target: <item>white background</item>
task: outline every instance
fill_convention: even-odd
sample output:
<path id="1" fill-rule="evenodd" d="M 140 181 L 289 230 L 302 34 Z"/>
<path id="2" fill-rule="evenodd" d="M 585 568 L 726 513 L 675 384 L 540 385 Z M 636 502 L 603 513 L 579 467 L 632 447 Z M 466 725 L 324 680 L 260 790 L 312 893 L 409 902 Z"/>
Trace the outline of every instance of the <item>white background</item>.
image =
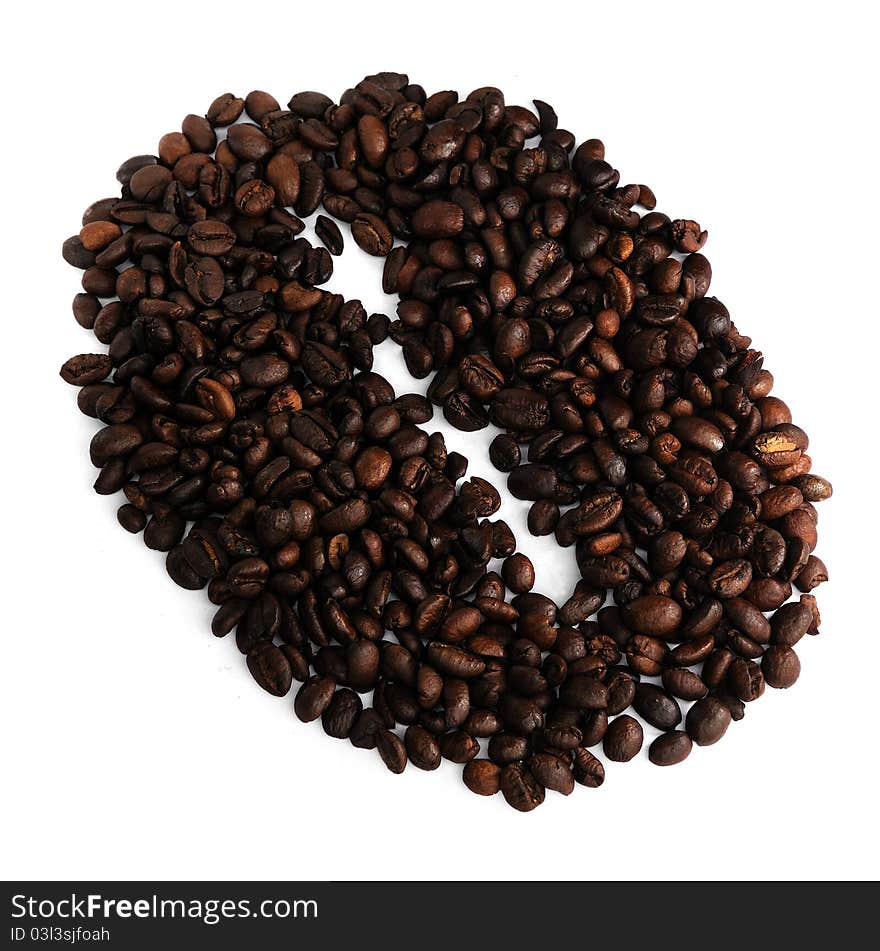
<path id="1" fill-rule="evenodd" d="M 878 577 L 876 563 L 878 434 L 876 35 L 863 14 L 870 4 L 428 4 L 315 4 L 152 3 L 25 4 L 4 25 L 2 71 L 2 357 L 3 756 L 1 873 L 5 878 L 367 879 L 873 878 L 877 876 Z M 400 69 L 431 91 L 499 84 L 513 103 L 545 98 L 579 139 L 600 136 L 623 181 L 649 182 L 666 212 L 699 220 L 708 230 L 714 289 L 765 355 L 780 394 L 810 433 L 814 470 L 835 482 L 835 498 L 821 506 L 820 546 L 833 581 L 819 590 L 823 634 L 801 643 L 802 679 L 788 692 L 768 692 L 719 744 L 666 771 L 639 760 L 609 766 L 604 787 L 548 800 L 527 817 L 465 791 L 457 765 L 392 777 L 378 759 L 293 718 L 291 697 L 275 700 L 255 687 L 233 642 L 211 637 L 205 594 L 180 591 L 166 578 L 161 558 L 117 527 L 114 500 L 94 496 L 86 446 L 96 424 L 76 412 L 74 391 L 57 377 L 61 362 L 96 345 L 69 313 L 80 274 L 60 261 L 60 247 L 90 201 L 115 192 L 115 167 L 128 155 L 154 151 L 159 137 L 224 91 L 270 90 L 283 104 L 295 90 L 317 88 L 335 97 L 367 72 Z M 564 600 L 575 580 L 573 557 L 527 535 L 522 504 L 508 498 L 502 511 L 537 564 L 538 589 Z M 394 302 L 380 293 L 379 268 L 350 243 L 329 287 L 392 313 Z M 442 425 L 449 444 L 471 457 L 471 471 L 504 483 L 486 460 L 487 432 L 467 436 Z M 399 390 L 415 389 L 393 347 L 378 360 Z"/>

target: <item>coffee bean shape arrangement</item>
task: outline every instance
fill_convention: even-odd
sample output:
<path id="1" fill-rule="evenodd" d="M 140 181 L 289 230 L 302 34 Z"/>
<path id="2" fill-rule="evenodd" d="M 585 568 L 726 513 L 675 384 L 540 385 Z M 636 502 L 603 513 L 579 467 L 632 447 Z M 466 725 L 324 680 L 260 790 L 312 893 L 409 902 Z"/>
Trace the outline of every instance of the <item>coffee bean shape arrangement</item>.
<path id="1" fill-rule="evenodd" d="M 204 589 L 217 608 L 212 634 L 233 636 L 257 684 L 278 697 L 295 690 L 294 714 L 358 748 L 374 750 L 391 772 L 460 762 L 467 788 L 529 812 L 553 792 L 603 783 L 606 762 L 628 762 L 643 751 L 658 766 L 681 763 L 696 745 L 714 745 L 766 687 L 787 688 L 799 678 L 798 641 L 820 627 L 813 589 L 828 576 L 817 555 L 817 503 L 832 495 L 829 481 L 812 474 L 807 435 L 772 389 L 773 378 L 722 302 L 709 294 L 711 267 L 701 252 L 708 234 L 695 221 L 663 215 L 647 185 L 622 185 L 598 138 L 578 143 L 546 102 L 509 106 L 498 88 L 428 94 L 402 74 L 370 75 L 335 102 L 319 92 L 298 92 L 283 108 L 269 93 L 224 94 L 159 140 L 157 154 L 131 157 L 117 171 L 122 195 L 92 203 L 62 255 L 84 273 L 73 316 L 107 348 L 67 360 L 60 375 L 79 389 L 78 406 L 102 424 L 89 445 L 98 494 L 124 493 L 118 522 L 165 556 L 169 576 L 184 589 Z M 534 591 L 535 569 L 497 513 L 500 493 L 484 478 L 465 479 L 467 460 L 426 429 L 437 406 L 458 430 L 502 429 L 485 447 L 515 497 L 531 501 L 527 527 L 535 535 L 555 535 L 560 559 L 575 557 L 582 578 L 564 605 Z M 383 289 L 399 298 L 395 320 L 323 289 L 349 234 L 364 252 L 385 258 Z M 389 337 L 399 345 L 411 376 L 430 380 L 427 395 L 399 394 L 373 369 L 373 348 Z M 298 235 L 318 210 L 318 247 Z"/>

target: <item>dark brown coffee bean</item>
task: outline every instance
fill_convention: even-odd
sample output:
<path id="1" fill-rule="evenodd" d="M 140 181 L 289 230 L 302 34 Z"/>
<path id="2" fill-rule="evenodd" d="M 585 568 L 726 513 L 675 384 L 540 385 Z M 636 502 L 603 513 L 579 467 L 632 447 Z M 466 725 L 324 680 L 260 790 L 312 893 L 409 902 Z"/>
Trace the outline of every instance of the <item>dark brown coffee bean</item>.
<path id="1" fill-rule="evenodd" d="M 699 699 L 706 695 L 708 689 L 702 679 L 693 671 L 685 669 L 668 669 L 663 671 L 662 678 L 664 688 L 674 696 L 687 701 Z"/>
<path id="2" fill-rule="evenodd" d="M 430 663 L 442 673 L 461 678 L 470 678 L 478 676 L 485 670 L 486 664 L 483 660 L 458 647 L 434 641 L 428 644 L 426 655 Z"/>
<path id="3" fill-rule="evenodd" d="M 390 252 L 393 242 L 393 237 L 387 225 L 378 216 L 371 214 L 363 213 L 358 215 L 351 224 L 352 234 L 359 247 L 371 255 L 378 256 L 384 256 Z"/>
<path id="4" fill-rule="evenodd" d="M 404 742 L 408 758 L 417 768 L 425 770 L 434 770 L 440 765 L 441 759 L 440 745 L 432 734 L 420 726 L 412 725 L 405 730 Z"/>
<path id="5" fill-rule="evenodd" d="M 244 101 L 234 96 L 230 93 L 224 93 L 216 98 L 207 110 L 206 117 L 212 126 L 225 126 L 234 123 L 240 116 L 244 108 Z"/>
<path id="6" fill-rule="evenodd" d="M 793 647 L 810 629 L 813 619 L 812 614 L 807 605 L 799 602 L 791 602 L 781 606 L 773 615 L 770 622 L 772 632 L 771 637 L 773 643 Z"/>
<path id="7" fill-rule="evenodd" d="M 461 232 L 464 227 L 464 213 L 461 207 L 451 202 L 436 200 L 431 200 L 420 206 L 413 215 L 411 224 L 414 234 L 423 238 L 432 239 L 453 237 Z"/>
<path id="8" fill-rule="evenodd" d="M 545 397 L 530 390 L 513 388 L 500 391 L 492 401 L 493 420 L 498 426 L 528 431 L 538 431 L 546 425 L 549 419 L 549 405 Z"/>
<path id="9" fill-rule="evenodd" d="M 354 747 L 365 749 L 375 749 L 377 745 L 377 736 L 385 727 L 381 716 L 372 708 L 367 708 L 362 711 L 355 722 L 349 734 L 349 740 Z"/>
<path id="10" fill-rule="evenodd" d="M 256 681 L 261 687 L 274 696 L 283 696 L 287 694 L 291 686 L 293 675 L 290 663 L 286 655 L 277 647 L 269 642 L 265 642 L 256 646 L 247 656 L 247 664 L 250 671 Z"/>
<path id="11" fill-rule="evenodd" d="M 134 505 L 127 504 L 120 507 L 117 511 L 117 518 L 121 526 L 131 533 L 136 534 L 142 531 L 145 527 L 147 522 L 147 518 L 146 514 Z"/>
<path id="12" fill-rule="evenodd" d="M 681 731 L 672 731 L 661 734 L 649 746 L 649 758 L 652 763 L 659 766 L 675 765 L 684 761 L 690 753 L 692 748 L 692 741 L 689 735 Z"/>
<path id="13" fill-rule="evenodd" d="M 608 689 L 602 681 L 595 677 L 588 675 L 569 677 L 560 689 L 560 700 L 567 705 L 580 710 L 592 710 L 603 709 L 608 705 L 609 697 Z"/>
<path id="14" fill-rule="evenodd" d="M 325 731 L 329 736 L 341 739 L 348 738 L 362 711 L 362 703 L 358 695 L 348 688 L 343 688 L 335 692 L 329 704 L 322 714 L 322 725 Z"/>
<path id="15" fill-rule="evenodd" d="M 474 759 L 465 764 L 463 772 L 463 780 L 469 790 L 479 795 L 488 796 L 496 794 L 501 789 L 501 767 L 487 759 Z"/>
<path id="16" fill-rule="evenodd" d="M 201 255 L 219 256 L 227 253 L 235 245 L 236 237 L 234 232 L 226 223 L 210 219 L 193 223 L 187 233 L 187 242 L 196 254 Z"/>
<path id="17" fill-rule="evenodd" d="M 533 565 L 528 557 L 520 553 L 516 553 L 505 559 L 502 567 L 502 576 L 509 589 L 518 595 L 531 590 L 535 582 L 535 573 Z"/>
<path id="18" fill-rule="evenodd" d="M 765 687 L 764 677 L 759 666 L 752 660 L 737 657 L 732 661 L 727 673 L 727 687 L 737 699 L 744 702 L 755 700 L 763 694 Z"/>
<path id="19" fill-rule="evenodd" d="M 800 661 L 792 647 L 786 644 L 781 643 L 770 646 L 762 656 L 760 669 L 768 685 L 778 689 L 784 689 L 793 685 L 798 679 L 800 672 Z"/>
<path id="20" fill-rule="evenodd" d="M 712 745 L 722 738 L 731 722 L 730 710 L 720 701 L 716 697 L 708 696 L 696 702 L 689 710 L 686 717 L 686 733 L 697 745 L 702 746 Z"/>
<path id="21" fill-rule="evenodd" d="M 540 784 L 523 763 L 511 763 L 501 769 L 500 787 L 503 795 L 508 804 L 518 811 L 525 812 L 532 811 L 544 801 L 545 793 L 544 787 Z"/>
<path id="22" fill-rule="evenodd" d="M 490 760 L 501 766 L 524 759 L 529 749 L 529 742 L 526 737 L 507 733 L 500 733 L 489 740 L 488 751 Z"/>
<path id="23" fill-rule="evenodd" d="M 638 714 L 651 725 L 661 730 L 671 730 L 680 723 L 682 717 L 680 707 L 672 697 L 660 688 L 652 684 L 644 683 L 636 686 L 633 702 L 633 707 Z"/>
<path id="24" fill-rule="evenodd" d="M 597 788 L 604 782 L 605 774 L 603 763 L 585 748 L 581 747 L 575 751 L 573 765 L 573 775 L 576 782 L 590 788 Z"/>
<path id="25" fill-rule="evenodd" d="M 608 759 L 617 762 L 626 762 L 630 760 L 640 751 L 643 741 L 643 731 L 641 726 L 633 717 L 624 714 L 616 717 L 610 723 L 603 740 L 603 750 Z"/>
<path id="26" fill-rule="evenodd" d="M 322 215 L 318 215 L 315 226 L 316 234 L 331 254 L 337 256 L 342 254 L 344 247 L 344 242 L 341 231 L 333 220 Z"/>
<path id="27" fill-rule="evenodd" d="M 546 788 L 568 796 L 574 790 L 575 782 L 570 765 L 560 758 L 549 753 L 537 753 L 531 757 L 528 763 L 529 770 L 538 782 Z"/>
<path id="28" fill-rule="evenodd" d="M 328 708 L 334 695 L 336 684 L 333 678 L 328 676 L 312 677 L 300 687 L 295 698 L 294 709 L 298 718 L 304 722 L 308 722 L 318 719 Z"/>
<path id="29" fill-rule="evenodd" d="M 407 756 L 403 741 L 392 731 L 386 729 L 376 733 L 376 746 L 382 760 L 391 773 L 402 773 L 406 767 Z"/>
<path id="30" fill-rule="evenodd" d="M 99 382 L 107 377 L 112 368 L 112 360 L 105 354 L 82 354 L 67 361 L 61 369 L 60 374 L 67 383 L 78 386 L 85 386 Z"/>
<path id="31" fill-rule="evenodd" d="M 480 750 L 479 744 L 475 738 L 462 729 L 442 735 L 439 740 L 439 747 L 444 758 L 456 763 L 465 763 L 471 760 L 479 754 Z"/>
<path id="32" fill-rule="evenodd" d="M 657 637 L 667 637 L 675 633 L 681 624 L 682 612 L 680 605 L 671 598 L 660 595 L 647 595 L 636 599 L 623 607 L 623 619 L 629 628 L 639 633 Z"/>

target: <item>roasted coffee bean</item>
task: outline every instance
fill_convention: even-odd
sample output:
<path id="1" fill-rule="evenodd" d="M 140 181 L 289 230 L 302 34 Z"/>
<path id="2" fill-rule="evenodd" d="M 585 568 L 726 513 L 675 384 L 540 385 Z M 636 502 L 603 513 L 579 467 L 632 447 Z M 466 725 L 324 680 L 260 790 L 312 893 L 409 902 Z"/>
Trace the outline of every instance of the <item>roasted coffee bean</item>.
<path id="1" fill-rule="evenodd" d="M 800 660 L 792 647 L 786 644 L 780 643 L 771 645 L 765 652 L 761 659 L 760 670 L 767 684 L 774 688 L 783 689 L 790 687 L 797 681 L 800 673 Z"/>
<path id="2" fill-rule="evenodd" d="M 377 736 L 385 727 L 381 716 L 374 708 L 365 708 L 356 720 L 349 734 L 349 740 L 354 747 L 364 749 L 375 749 L 377 745 Z"/>
<path id="3" fill-rule="evenodd" d="M 495 467 L 503 472 L 511 471 L 519 465 L 520 459 L 520 450 L 516 441 L 509 436 L 501 434 L 494 438 L 489 448 L 490 459 Z"/>
<path id="4" fill-rule="evenodd" d="M 474 759 L 465 764 L 463 772 L 463 780 L 469 790 L 479 795 L 486 796 L 494 795 L 501 789 L 501 767 L 486 759 Z"/>
<path id="5" fill-rule="evenodd" d="M 344 243 L 341 231 L 338 226 L 333 220 L 322 215 L 318 215 L 315 226 L 315 230 L 316 234 L 331 254 L 337 256 L 342 254 L 344 247 Z"/>
<path id="6" fill-rule="evenodd" d="M 127 504 L 120 507 L 117 511 L 117 518 L 121 526 L 131 533 L 136 534 L 143 531 L 147 523 L 147 517 L 145 513 L 134 505 Z"/>
<path id="7" fill-rule="evenodd" d="M 698 700 L 707 694 L 708 688 L 701 678 L 693 670 L 681 669 L 668 669 L 663 671 L 662 680 L 664 688 L 673 696 L 687 701 Z"/>
<path id="8" fill-rule="evenodd" d="M 681 722 L 681 710 L 676 701 L 662 689 L 652 684 L 644 683 L 636 686 L 633 702 L 633 707 L 638 714 L 651 725 L 661 730 L 671 730 Z"/>
<path id="9" fill-rule="evenodd" d="M 205 586 L 207 579 L 197 573 L 191 566 L 185 557 L 182 547 L 178 545 L 169 551 L 166 560 L 166 570 L 173 581 L 181 587 L 191 590 L 199 590 Z"/>
<path id="10" fill-rule="evenodd" d="M 489 757 L 492 762 L 502 766 L 524 759 L 529 750 L 529 741 L 526 737 L 503 732 L 491 738 L 488 745 L 488 751 Z"/>
<path id="11" fill-rule="evenodd" d="M 403 742 L 392 730 L 384 729 L 376 734 L 376 746 L 382 760 L 391 773 L 403 773 L 407 760 L 406 750 Z"/>
<path id="12" fill-rule="evenodd" d="M 701 746 L 712 745 L 722 738 L 731 722 L 731 712 L 717 697 L 709 696 L 697 701 L 689 710 L 686 717 L 686 733 L 696 744 Z"/>
<path id="13" fill-rule="evenodd" d="M 670 637 L 678 630 L 682 619 L 682 608 L 674 599 L 661 595 L 648 595 L 634 599 L 623 607 L 623 619 L 629 628 L 638 633 L 659 637 Z"/>
<path id="14" fill-rule="evenodd" d="M 630 760 L 640 751 L 643 741 L 643 731 L 641 725 L 631 716 L 625 714 L 616 717 L 610 723 L 603 739 L 603 750 L 608 759 L 617 762 L 626 762 Z"/>
<path id="15" fill-rule="evenodd" d="M 67 383 L 78 386 L 85 386 L 102 381 L 107 377 L 111 370 L 113 365 L 111 358 L 105 354 L 83 354 L 67 360 L 61 369 L 60 374 Z"/>
<path id="16" fill-rule="evenodd" d="M 770 622 L 772 643 L 792 647 L 809 631 L 813 621 L 812 613 L 807 605 L 800 602 L 789 602 L 781 606 L 773 615 Z"/>
<path id="17" fill-rule="evenodd" d="M 329 736 L 341 739 L 348 738 L 362 710 L 362 703 L 358 695 L 350 689 L 343 688 L 335 692 L 329 704 L 322 714 L 322 725 L 325 731 Z"/>
<path id="18" fill-rule="evenodd" d="M 101 423 L 89 446 L 99 494 L 125 493 L 119 524 L 165 555 L 167 572 L 179 586 L 206 590 L 217 609 L 211 631 L 234 636 L 257 683 L 278 696 L 299 681 L 294 713 L 360 748 L 377 748 L 390 770 L 437 768 L 441 755 L 463 764 L 466 785 L 528 811 L 551 790 L 602 784 L 605 769 L 587 748 L 602 742 L 609 760 L 628 761 L 644 742 L 632 710 L 663 733 L 650 745 L 649 760 L 666 766 L 717 740 L 765 688 L 792 685 L 800 670 L 793 646 L 820 626 L 813 589 L 829 577 L 817 549 L 817 503 L 832 496 L 831 483 L 812 473 L 808 438 L 773 389 L 761 356 L 711 291 L 705 229 L 691 219 L 666 217 L 647 185 L 622 185 L 599 139 L 576 144 L 547 103 L 513 106 L 494 88 L 429 95 L 400 73 L 378 73 L 346 91 L 339 105 L 320 92 L 296 92 L 285 110 L 269 92 L 225 93 L 159 140 L 155 155 L 134 156 L 118 168 L 121 196 L 92 203 L 61 253 L 82 274 L 72 313 L 108 352 L 73 356 L 61 369 L 83 413 Z M 468 461 L 423 427 L 435 406 L 462 432 L 500 426 L 487 451 L 515 497 L 529 502 L 528 529 L 574 556 L 582 580 L 560 608 L 535 590 L 535 569 L 499 512 L 501 497 L 492 480 L 466 476 Z M 394 321 L 324 288 L 345 245 L 336 219 L 346 221 L 360 250 L 384 258 L 382 290 L 399 297 Z M 427 396 L 399 394 L 373 368 L 373 347 L 391 337 L 413 377 L 427 379 Z M 302 236 L 306 218 L 319 210 L 316 248 Z M 681 732 L 681 700 L 693 703 Z M 480 739 L 489 737 L 487 760 L 479 758 Z"/>
<path id="19" fill-rule="evenodd" d="M 247 665 L 256 682 L 268 692 L 275 696 L 285 696 L 290 689 L 293 677 L 293 673 L 289 660 L 283 651 L 270 642 L 262 642 L 247 654 Z"/>
<path id="20" fill-rule="evenodd" d="M 352 234 L 357 245 L 370 255 L 379 256 L 387 255 L 391 249 L 393 242 L 393 236 L 386 223 L 380 218 L 374 214 L 360 213 L 351 224 Z"/>
<path id="21" fill-rule="evenodd" d="M 417 725 L 412 725 L 405 730 L 404 743 L 408 758 L 417 768 L 425 770 L 435 770 L 441 763 L 441 750 L 436 738 L 427 730 Z"/>
<path id="22" fill-rule="evenodd" d="M 522 594 L 531 590 L 535 582 L 535 573 L 533 565 L 528 557 L 520 553 L 515 553 L 506 558 L 502 566 L 502 576 L 508 588 L 516 594 Z"/>
<path id="23" fill-rule="evenodd" d="M 573 775 L 576 782 L 590 788 L 596 788 L 604 783 L 605 771 L 602 762 L 585 748 L 580 747 L 574 752 L 573 769 Z"/>
<path id="24" fill-rule="evenodd" d="M 690 753 L 692 748 L 692 739 L 687 733 L 680 731 L 671 731 L 662 734 L 653 741 L 649 748 L 649 758 L 652 763 L 661 766 L 675 765 L 684 761 Z"/>
<path id="25" fill-rule="evenodd" d="M 294 709 L 298 718 L 304 722 L 309 722 L 319 718 L 329 706 L 333 698 L 336 684 L 333 678 L 328 676 L 312 677 L 302 685 L 297 693 L 294 704 Z"/>
<path id="26" fill-rule="evenodd" d="M 567 796 L 574 790 L 575 782 L 570 765 L 559 757 L 548 753 L 544 752 L 533 755 L 528 763 L 528 768 L 537 781 L 546 789 L 550 789 Z"/>
<path id="27" fill-rule="evenodd" d="M 545 795 L 544 788 L 525 765 L 521 763 L 511 763 L 501 769 L 500 785 L 501 791 L 507 803 L 517 810 L 523 812 L 532 811 L 544 801 Z"/>
<path id="28" fill-rule="evenodd" d="M 761 669 L 754 661 L 740 657 L 737 657 L 732 661 L 727 673 L 727 687 L 739 701 L 748 702 L 758 698 L 764 693 L 765 684 Z"/>
<path id="29" fill-rule="evenodd" d="M 462 764 L 468 762 L 479 754 L 480 749 L 478 741 L 463 729 L 443 734 L 439 740 L 439 746 L 443 757 L 453 762 Z"/>

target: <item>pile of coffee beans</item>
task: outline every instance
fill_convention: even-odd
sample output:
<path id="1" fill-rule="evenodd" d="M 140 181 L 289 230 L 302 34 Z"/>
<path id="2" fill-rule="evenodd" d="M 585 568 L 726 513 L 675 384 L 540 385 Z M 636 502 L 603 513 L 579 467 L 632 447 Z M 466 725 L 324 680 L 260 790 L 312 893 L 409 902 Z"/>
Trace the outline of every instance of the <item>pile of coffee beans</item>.
<path id="1" fill-rule="evenodd" d="M 461 762 L 467 788 L 528 812 L 554 791 L 602 784 L 605 761 L 626 762 L 641 752 L 645 722 L 659 732 L 647 752 L 658 766 L 680 763 L 696 745 L 715 744 L 766 687 L 789 688 L 800 674 L 795 645 L 820 627 L 812 589 L 827 577 L 817 546 L 816 503 L 831 496 L 831 484 L 811 472 L 807 435 L 772 389 L 773 378 L 720 299 L 708 295 L 711 275 L 700 224 L 660 213 L 649 186 L 623 183 L 596 138 L 577 143 L 546 102 L 509 106 L 498 88 L 428 93 L 399 73 L 379 73 L 346 90 L 338 104 L 319 92 L 297 92 L 284 109 L 269 93 L 225 94 L 159 140 L 157 154 L 131 157 L 117 170 L 122 195 L 94 202 L 62 254 L 84 273 L 73 314 L 108 350 L 70 358 L 60 375 L 79 388 L 78 408 L 103 424 L 90 443 L 98 494 L 124 493 L 119 523 L 165 557 L 170 578 L 186 589 L 204 589 L 217 608 L 212 633 L 233 636 L 257 684 L 281 697 L 297 682 L 294 713 L 359 748 L 374 749 L 392 772 Z M 582 579 L 561 606 L 534 590 L 535 570 L 501 519 L 498 489 L 483 478 L 466 479 L 467 460 L 425 429 L 436 406 L 461 431 L 501 427 L 486 449 L 514 496 L 531 501 L 528 529 L 573 550 Z M 361 250 L 385 258 L 383 289 L 400 297 L 395 320 L 323 289 L 345 240 L 339 220 Z M 373 348 L 389 337 L 400 346 L 411 375 L 430 379 L 427 394 L 398 395 L 373 368 Z M 304 219 L 319 211 L 316 247 L 303 237 Z"/>

